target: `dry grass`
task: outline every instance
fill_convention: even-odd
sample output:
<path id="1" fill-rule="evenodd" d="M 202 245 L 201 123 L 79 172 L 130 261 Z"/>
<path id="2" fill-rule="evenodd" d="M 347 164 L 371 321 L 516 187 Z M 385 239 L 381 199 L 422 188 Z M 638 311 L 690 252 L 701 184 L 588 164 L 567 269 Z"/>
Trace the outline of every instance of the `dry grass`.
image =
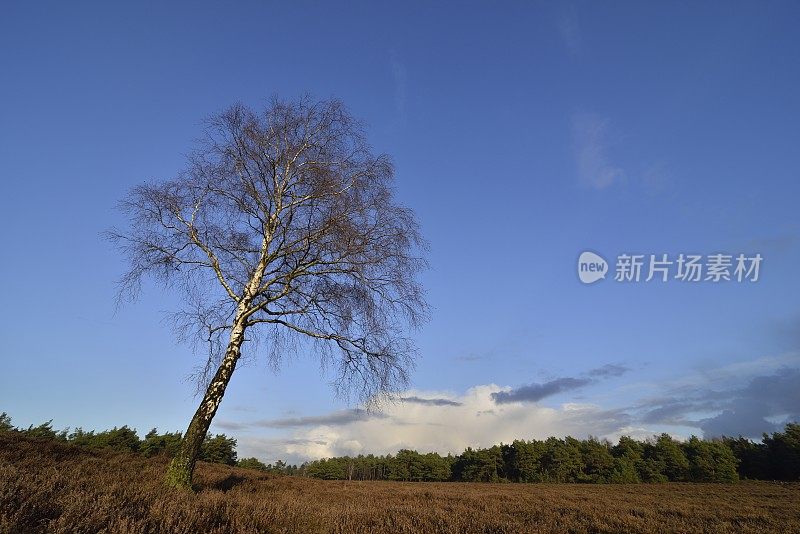
<path id="1" fill-rule="evenodd" d="M 339 533 L 396 532 L 453 533 L 562 532 L 800 532 L 800 485 L 758 482 L 737 484 L 583 485 L 359 482 L 329 481 L 288 477 L 276 478 L 253 471 L 201 463 L 197 472 L 197 494 L 174 493 L 160 484 L 167 461 L 111 451 L 90 451 L 67 445 L 0 433 L 0 532 L 111 532 L 115 533 L 174 532 L 335 532 Z"/>

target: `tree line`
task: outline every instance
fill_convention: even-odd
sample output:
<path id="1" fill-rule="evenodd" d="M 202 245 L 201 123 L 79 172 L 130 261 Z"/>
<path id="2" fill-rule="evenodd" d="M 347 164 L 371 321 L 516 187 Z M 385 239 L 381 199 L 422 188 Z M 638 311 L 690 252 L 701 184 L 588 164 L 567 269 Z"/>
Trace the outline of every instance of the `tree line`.
<path id="1" fill-rule="evenodd" d="M 733 482 L 744 479 L 800 481 L 800 424 L 788 423 L 782 432 L 764 434 L 760 443 L 743 437 L 725 437 L 713 440 L 702 440 L 694 436 L 685 441 L 679 441 L 665 433 L 643 442 L 623 435 L 615 445 L 607 440 L 550 437 L 544 440 L 519 440 L 486 448 L 468 448 L 459 455 L 420 452 L 404 449 L 393 455 L 364 455 L 326 458 L 292 466 L 280 460 L 273 464 L 266 464 L 255 458 L 237 459 L 235 439 L 222 434 L 206 435 L 201 448 L 201 460 L 280 474 L 335 480 L 370 480 L 415 481 L 609 483 L 696 482 Z M 124 426 L 98 432 L 77 429 L 53 430 L 51 421 L 26 428 L 15 428 L 6 413 L 0 415 L 0 431 L 15 431 L 34 437 L 60 440 L 84 447 L 108 447 L 136 452 L 147 456 L 166 455 L 172 458 L 179 449 L 182 435 L 178 432 L 160 434 L 154 428 L 141 440 L 134 429 Z"/>
<path id="2" fill-rule="evenodd" d="M 148 457 L 163 455 L 174 457 L 180 447 L 182 436 L 180 432 L 168 432 L 160 435 L 155 427 L 141 439 L 135 430 L 126 425 L 103 431 L 86 431 L 81 428 L 56 430 L 52 426 L 52 419 L 37 426 L 32 425 L 27 428 L 17 428 L 12 425 L 11 419 L 4 411 L 0 416 L 0 431 L 18 432 L 33 438 L 57 440 L 88 448 L 110 448 L 139 453 Z M 228 437 L 224 434 L 211 435 L 207 434 L 202 444 L 201 459 L 205 461 L 237 466 L 236 439 Z"/>
<path id="3" fill-rule="evenodd" d="M 516 440 L 511 443 L 476 449 L 468 448 L 460 455 L 423 454 L 412 450 L 401 450 L 395 455 L 378 456 L 368 455 L 335 457 L 313 461 L 302 466 L 306 475 L 326 479 L 415 481 L 607 483 L 698 482 L 733 482 L 742 479 L 781 480 L 800 480 L 800 424 L 789 423 L 783 431 L 764 435 L 760 443 L 741 437 L 725 437 L 713 440 L 702 440 L 694 436 L 685 441 L 679 441 L 664 433 L 649 440 L 639 441 L 623 435 L 615 445 L 606 440 L 551 437 L 545 440 Z"/>

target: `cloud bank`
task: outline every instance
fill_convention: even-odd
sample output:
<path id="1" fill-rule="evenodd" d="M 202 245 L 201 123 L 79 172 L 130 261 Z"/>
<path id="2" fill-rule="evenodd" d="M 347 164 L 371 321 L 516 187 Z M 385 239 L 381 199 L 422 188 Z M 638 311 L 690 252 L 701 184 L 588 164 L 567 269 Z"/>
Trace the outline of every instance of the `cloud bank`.
<path id="1" fill-rule="evenodd" d="M 653 399 L 643 404 L 645 411 L 641 418 L 644 423 L 680 425 L 698 428 L 705 437 L 716 437 L 724 435 L 757 438 L 763 433 L 779 430 L 788 422 L 800 420 L 800 368 L 784 366 L 772 372 L 747 378 L 743 385 L 730 385 L 711 389 L 704 386 L 686 386 L 673 390 L 670 397 Z"/>
<path id="2" fill-rule="evenodd" d="M 357 411 L 282 420 L 258 421 L 251 424 L 245 434 L 237 427 L 240 457 L 256 456 L 268 461 L 284 459 L 297 463 L 307 459 L 350 454 L 383 454 L 394 453 L 403 448 L 412 448 L 422 451 L 436 451 L 444 454 L 461 452 L 468 446 L 479 447 L 521 439 L 545 438 L 551 435 L 570 435 L 585 437 L 589 435 L 614 436 L 625 430 L 632 419 L 622 410 L 604 410 L 593 404 L 566 403 L 555 407 L 540 406 L 527 403 L 497 403 L 494 395 L 510 390 L 490 383 L 474 387 L 460 395 L 444 394 L 437 392 L 410 391 L 404 396 L 405 401 L 387 405 L 380 413 Z M 286 438 L 265 438 L 254 436 L 258 428 L 290 428 L 293 432 Z M 224 429 L 226 422 L 216 425 Z"/>
<path id="3" fill-rule="evenodd" d="M 641 391 L 644 386 L 660 388 L 658 395 L 611 404 L 618 389 L 608 387 L 607 381 L 615 380 L 632 371 L 623 365 L 610 364 L 570 377 L 560 377 L 545 382 L 512 387 L 491 384 L 477 385 L 460 394 L 434 391 L 409 390 L 379 412 L 356 409 L 335 411 L 327 414 L 246 422 L 220 421 L 213 423 L 219 429 L 232 432 L 239 441 L 240 457 L 255 456 L 269 463 L 281 458 L 296 464 L 308 459 L 345 455 L 395 453 L 402 448 L 460 454 L 466 447 L 483 447 L 519 439 L 542 439 L 551 436 L 599 437 L 615 440 L 623 434 L 643 439 L 664 431 L 680 437 L 696 434 L 706 437 L 725 435 L 755 437 L 782 428 L 787 421 L 800 421 L 800 353 L 795 352 L 772 358 L 765 358 L 697 371 L 667 384 L 627 383 L 624 388 Z M 578 403 L 571 396 L 583 388 L 590 401 Z M 264 432 L 283 435 L 266 437 Z"/>

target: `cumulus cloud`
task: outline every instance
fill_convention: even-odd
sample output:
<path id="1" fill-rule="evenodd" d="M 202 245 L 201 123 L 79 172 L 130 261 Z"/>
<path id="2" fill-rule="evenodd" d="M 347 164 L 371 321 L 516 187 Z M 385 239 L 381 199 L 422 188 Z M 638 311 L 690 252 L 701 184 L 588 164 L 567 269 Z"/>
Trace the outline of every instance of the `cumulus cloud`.
<path id="1" fill-rule="evenodd" d="M 404 397 L 440 401 L 435 403 L 408 402 L 389 404 L 383 408 L 382 417 L 365 416 L 351 418 L 324 416 L 313 417 L 319 424 L 293 427 L 290 435 L 282 439 L 239 436 L 240 457 L 255 456 L 271 461 L 280 458 L 293 462 L 301 462 L 307 459 L 352 454 L 383 454 L 394 453 L 403 448 L 412 448 L 421 451 L 436 451 L 444 454 L 461 452 L 468 446 L 481 447 L 519 439 L 541 439 L 551 436 L 573 435 L 577 437 L 616 435 L 633 422 L 625 410 L 607 410 L 593 404 L 567 404 L 551 407 L 519 403 L 497 404 L 492 395 L 508 389 L 492 384 L 473 387 L 461 395 L 445 394 L 437 392 L 409 391 Z M 313 418 L 301 418 L 306 423 Z"/>

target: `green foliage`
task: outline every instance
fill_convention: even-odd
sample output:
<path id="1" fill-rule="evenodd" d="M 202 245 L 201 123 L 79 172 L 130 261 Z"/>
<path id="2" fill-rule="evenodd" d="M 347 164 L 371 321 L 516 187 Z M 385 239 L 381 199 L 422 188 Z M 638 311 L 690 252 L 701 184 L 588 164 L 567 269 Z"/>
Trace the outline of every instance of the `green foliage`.
<path id="1" fill-rule="evenodd" d="M 64 439 L 76 445 L 93 448 L 100 448 L 105 447 L 136 452 L 140 450 L 141 442 L 135 430 L 126 425 L 121 427 L 117 427 L 97 433 L 93 431 L 85 431 L 79 427 L 67 435 L 64 433 Z"/>
<path id="2" fill-rule="evenodd" d="M 611 468 L 607 478 L 607 482 L 615 484 L 633 484 L 642 482 L 639 470 L 637 467 L 637 461 L 631 459 L 626 457 L 615 457 Z"/>
<path id="3" fill-rule="evenodd" d="M 436 453 L 428 453 L 423 456 L 423 471 L 422 480 L 429 481 L 448 481 L 451 477 L 452 467 L 454 460 L 451 456 L 443 457 Z"/>
<path id="4" fill-rule="evenodd" d="M 202 445 L 200 459 L 204 461 L 232 465 L 236 465 L 237 456 L 235 448 L 237 443 L 235 438 L 229 438 L 224 434 L 218 434 L 213 437 L 207 435 Z"/>
<path id="5" fill-rule="evenodd" d="M 770 479 L 770 475 L 769 460 L 766 455 L 767 449 L 765 443 L 756 443 L 746 438 L 742 437 L 735 438 L 729 437 L 723 437 L 722 442 L 729 449 L 738 461 L 738 473 L 741 479 Z"/>
<path id="6" fill-rule="evenodd" d="M 769 478 L 777 480 L 800 480 L 800 423 L 788 423 L 783 432 L 775 432 L 770 436 L 764 435 L 763 441 L 765 448 L 764 452 L 768 460 L 768 470 Z"/>
<path id="7" fill-rule="evenodd" d="M 385 465 L 389 480 L 408 481 L 442 481 L 449 480 L 451 468 L 450 461 L 435 453 L 421 454 L 416 451 L 403 449 L 391 461 L 387 461 Z M 355 459 L 363 462 L 364 456 Z M 352 469 L 355 474 L 356 468 L 355 464 Z"/>
<path id="8" fill-rule="evenodd" d="M 601 442 L 595 439 L 590 439 L 580 443 L 583 467 L 578 478 L 580 482 L 597 483 L 607 483 L 611 480 L 615 465 L 615 459 L 611 452 L 611 445 L 607 442 Z"/>
<path id="9" fill-rule="evenodd" d="M 435 453 L 423 454 L 407 449 L 399 451 L 397 455 L 329 458 L 304 464 L 298 471 L 304 475 L 325 479 L 390 480 L 410 481 L 543 482 L 626 483 L 685 481 L 696 482 L 735 482 L 740 478 L 743 454 L 751 456 L 748 463 L 753 466 L 765 466 L 767 472 L 780 462 L 792 469 L 800 454 L 800 425 L 788 425 L 785 431 L 766 438 L 764 444 L 755 444 L 742 438 L 707 441 L 694 437 L 682 443 L 665 434 L 642 443 L 624 435 L 616 445 L 595 439 L 579 440 L 569 437 L 561 439 L 551 437 L 546 440 L 516 440 L 512 443 L 481 449 L 468 448 L 460 455 L 443 457 Z M 764 461 L 768 452 L 780 459 L 773 463 Z M 782 475 L 789 481 L 791 473 Z"/>
<path id="10" fill-rule="evenodd" d="M 654 465 L 647 463 L 644 459 L 644 452 L 645 448 L 643 444 L 627 436 L 622 436 L 619 440 L 618 444 L 611 447 L 611 452 L 614 459 L 614 463 L 608 481 L 612 483 L 637 483 L 656 478 L 663 482 L 663 476 L 656 470 Z"/>
<path id="11" fill-rule="evenodd" d="M 95 446 L 102 447 L 107 447 L 120 450 L 138 451 L 140 446 L 140 440 L 135 430 L 130 428 L 126 425 L 119 428 L 115 427 L 112 429 L 101 432 L 95 435 Z"/>
<path id="12" fill-rule="evenodd" d="M 689 462 L 684 452 L 679 443 L 666 433 L 662 433 L 656 440 L 654 444 L 645 447 L 645 457 L 652 461 L 652 466 L 657 467 L 659 472 L 670 481 L 684 481 L 688 480 L 689 468 Z"/>
<path id="13" fill-rule="evenodd" d="M 666 474 L 664 473 L 665 467 L 663 463 L 652 457 L 645 457 L 636 463 L 637 472 L 642 482 L 649 483 L 660 483 L 669 482 L 670 480 Z"/>
<path id="14" fill-rule="evenodd" d="M 14 430 L 11 418 L 5 411 L 0 414 L 0 432 L 4 432 Z"/>
<path id="15" fill-rule="evenodd" d="M 505 466 L 505 472 L 508 479 L 514 482 L 537 482 L 543 480 L 543 474 L 541 468 L 541 460 L 544 453 L 543 442 L 533 441 L 529 442 L 521 440 L 516 440 L 510 445 L 503 445 L 503 455 Z"/>
<path id="16" fill-rule="evenodd" d="M 761 443 L 755 443 L 741 436 L 737 438 L 723 437 L 721 441 L 732 453 L 738 461 L 738 473 L 741 478 L 750 479 L 796 481 L 800 480 L 800 423 L 788 423 L 785 427 L 783 432 L 775 432 L 771 435 L 764 434 Z"/>
<path id="17" fill-rule="evenodd" d="M 145 439 L 141 441 L 140 452 L 144 455 L 150 457 L 162 454 L 171 458 L 176 455 L 180 447 L 182 436 L 181 432 L 158 434 L 157 429 L 155 427 L 145 435 Z"/>
<path id="18" fill-rule="evenodd" d="M 25 430 L 21 431 L 29 437 L 47 439 L 56 439 L 59 437 L 59 433 L 52 428 L 52 419 L 35 427 L 31 425 Z"/>
<path id="19" fill-rule="evenodd" d="M 495 482 L 505 479 L 504 472 L 504 466 L 502 450 L 498 445 L 490 448 L 474 450 L 469 448 L 456 458 L 453 467 L 453 477 L 457 480 L 479 482 Z"/>
<path id="20" fill-rule="evenodd" d="M 581 480 L 583 461 L 580 442 L 574 438 L 568 437 L 562 440 L 552 437 L 544 441 L 544 453 L 541 459 L 543 481 L 550 482 L 577 482 Z"/>
<path id="21" fill-rule="evenodd" d="M 716 441 L 705 441 L 693 436 L 687 442 L 682 445 L 689 463 L 689 479 L 698 482 L 736 482 L 739 478 L 737 470 L 738 461 L 731 450 L 724 443 Z"/>
<path id="22" fill-rule="evenodd" d="M 265 471 L 267 470 L 267 465 L 262 462 L 254 457 L 249 458 L 239 459 L 236 463 L 237 467 Z"/>
<path id="23" fill-rule="evenodd" d="M 339 480 L 346 479 L 347 475 L 346 462 L 350 459 L 346 458 L 333 458 L 331 459 L 322 459 L 311 463 L 307 468 L 307 474 L 312 477 L 330 480 Z"/>

